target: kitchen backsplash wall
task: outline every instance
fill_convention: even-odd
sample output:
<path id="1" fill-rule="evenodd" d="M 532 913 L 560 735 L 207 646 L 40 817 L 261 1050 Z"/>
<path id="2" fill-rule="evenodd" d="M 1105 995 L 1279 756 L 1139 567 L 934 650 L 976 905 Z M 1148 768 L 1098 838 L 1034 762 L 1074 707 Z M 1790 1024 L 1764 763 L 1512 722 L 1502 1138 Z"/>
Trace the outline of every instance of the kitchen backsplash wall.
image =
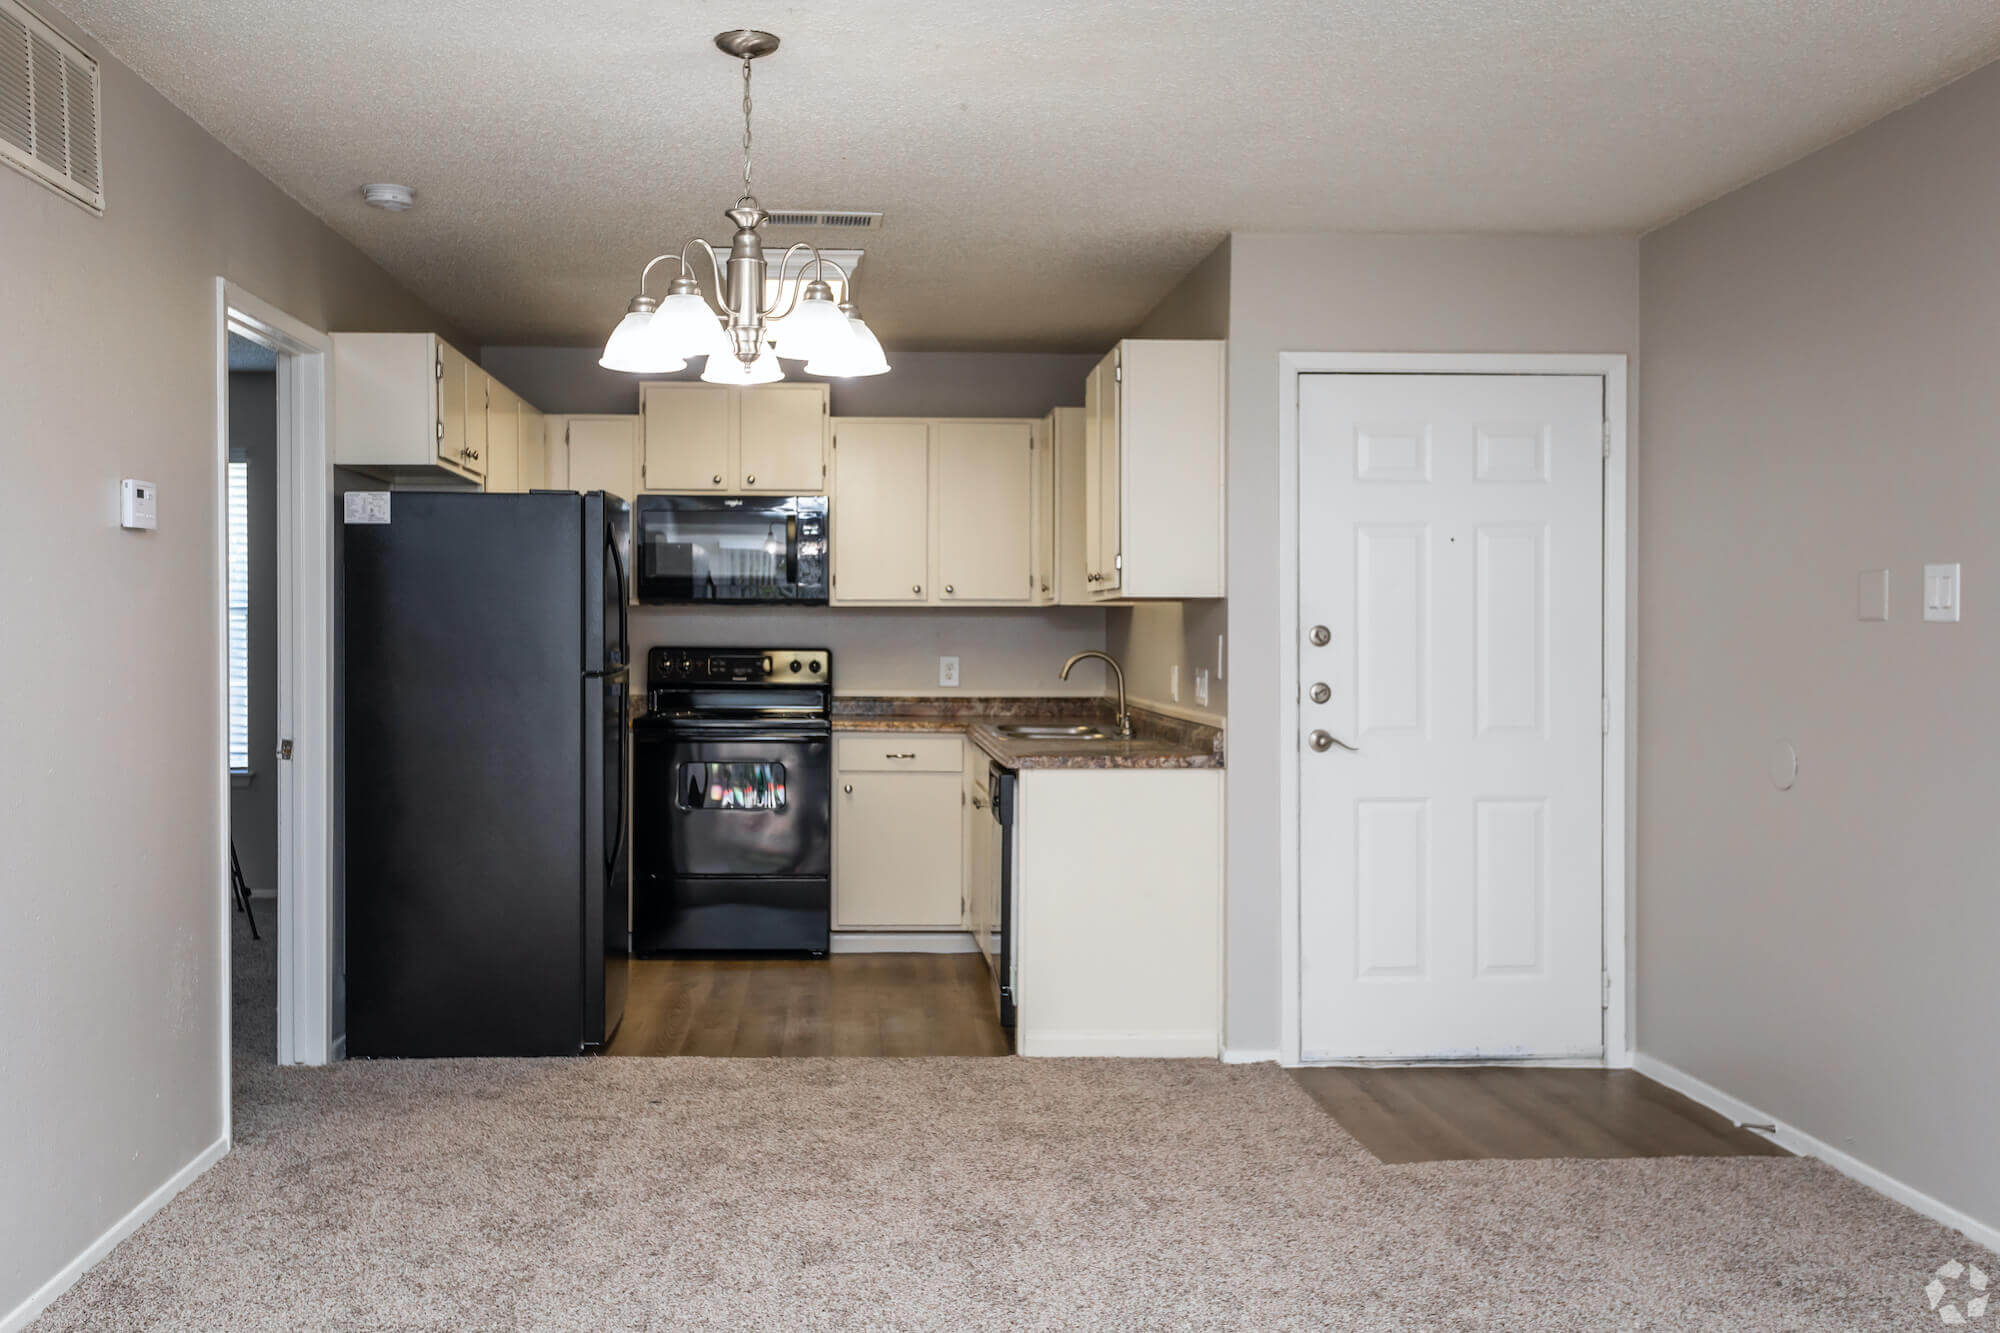
<path id="1" fill-rule="evenodd" d="M 1080 664 L 1066 683 L 1058 676 L 1065 660 L 1077 651 L 1105 648 L 1105 612 L 1079 607 L 973 610 L 841 608 L 667 607 L 633 607 L 630 628 L 635 661 L 643 662 L 645 650 L 657 645 L 827 648 L 834 654 L 836 693 L 884 695 L 1100 695 L 1107 689 L 1105 669 L 1095 660 Z M 939 656 L 958 656 L 961 682 L 955 689 L 939 686 Z"/>

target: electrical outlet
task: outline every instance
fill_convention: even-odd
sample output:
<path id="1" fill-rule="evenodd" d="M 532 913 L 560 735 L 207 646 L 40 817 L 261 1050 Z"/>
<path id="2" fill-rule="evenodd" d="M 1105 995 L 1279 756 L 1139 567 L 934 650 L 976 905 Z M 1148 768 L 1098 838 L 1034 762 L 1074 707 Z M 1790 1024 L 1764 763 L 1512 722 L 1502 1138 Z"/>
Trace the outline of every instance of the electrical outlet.
<path id="1" fill-rule="evenodd" d="M 1179 681 L 1180 669 L 1178 664 L 1172 664 L 1170 668 L 1170 674 L 1169 691 L 1171 700 L 1178 702 L 1180 697 L 1180 686 Z"/>
<path id="2" fill-rule="evenodd" d="M 1202 706 L 1206 706 L 1209 701 L 1209 673 L 1204 669 L 1196 669 L 1194 681 L 1195 695 L 1197 703 Z"/>
<path id="3" fill-rule="evenodd" d="M 960 680 L 960 659 L 956 656 L 940 656 L 939 661 L 939 686 L 944 687 L 958 687 Z"/>

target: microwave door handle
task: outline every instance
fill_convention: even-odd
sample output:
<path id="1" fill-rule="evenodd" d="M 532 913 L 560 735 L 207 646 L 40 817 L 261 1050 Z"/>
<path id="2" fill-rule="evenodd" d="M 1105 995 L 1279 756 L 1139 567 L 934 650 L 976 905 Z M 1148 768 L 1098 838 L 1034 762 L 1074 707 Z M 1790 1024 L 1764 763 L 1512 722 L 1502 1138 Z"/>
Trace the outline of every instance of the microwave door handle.
<path id="1" fill-rule="evenodd" d="M 799 542 L 798 519 L 796 515 L 788 515 L 786 520 L 787 532 L 787 589 L 796 590 L 799 580 Z"/>

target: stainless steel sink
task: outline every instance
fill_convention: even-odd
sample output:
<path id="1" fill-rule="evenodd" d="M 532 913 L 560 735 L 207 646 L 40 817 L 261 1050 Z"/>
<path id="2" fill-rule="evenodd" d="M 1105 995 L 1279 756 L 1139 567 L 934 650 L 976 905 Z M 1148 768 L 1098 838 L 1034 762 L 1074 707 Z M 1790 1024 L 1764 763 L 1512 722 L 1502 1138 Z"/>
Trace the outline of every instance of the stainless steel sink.
<path id="1" fill-rule="evenodd" d="M 1001 735 L 1012 739 L 1037 740 L 1104 741 L 1113 739 L 1112 735 L 1096 724 L 1059 724 L 1010 723 L 997 725 L 994 729 Z"/>

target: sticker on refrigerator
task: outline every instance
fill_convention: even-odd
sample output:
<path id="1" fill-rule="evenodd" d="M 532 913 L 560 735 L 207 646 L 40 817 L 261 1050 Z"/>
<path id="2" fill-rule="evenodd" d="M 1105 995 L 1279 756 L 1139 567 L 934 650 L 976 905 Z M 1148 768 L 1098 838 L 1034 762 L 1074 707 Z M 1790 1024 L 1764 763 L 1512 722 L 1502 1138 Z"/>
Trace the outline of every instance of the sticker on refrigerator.
<path id="1" fill-rule="evenodd" d="M 390 492 L 351 491 L 344 494 L 344 521 L 348 524 L 390 524 Z"/>

